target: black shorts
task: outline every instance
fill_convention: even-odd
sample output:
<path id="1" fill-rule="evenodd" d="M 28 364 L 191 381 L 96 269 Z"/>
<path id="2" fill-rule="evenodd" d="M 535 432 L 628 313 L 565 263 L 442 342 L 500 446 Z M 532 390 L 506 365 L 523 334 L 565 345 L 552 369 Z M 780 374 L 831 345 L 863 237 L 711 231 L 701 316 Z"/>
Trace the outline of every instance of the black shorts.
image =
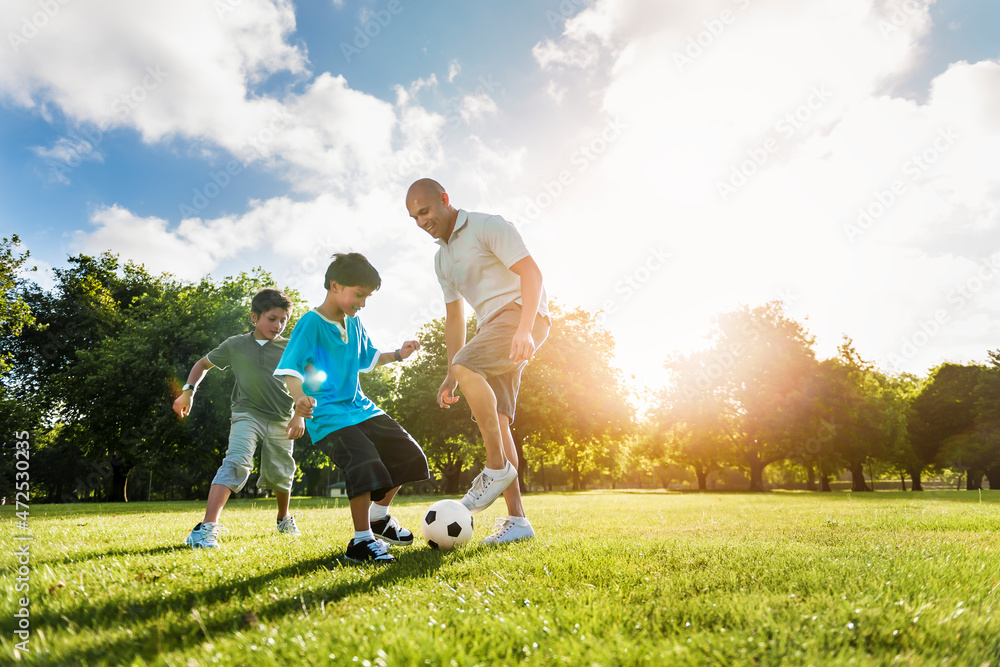
<path id="1" fill-rule="evenodd" d="M 332 448 L 331 455 L 336 466 L 344 474 L 348 499 L 370 492 L 372 501 L 381 500 L 390 490 L 405 483 L 427 480 L 430 476 L 427 459 L 418 443 L 397 423 L 389 415 L 378 415 L 358 424 L 340 429 L 327 435 L 317 444 Z"/>

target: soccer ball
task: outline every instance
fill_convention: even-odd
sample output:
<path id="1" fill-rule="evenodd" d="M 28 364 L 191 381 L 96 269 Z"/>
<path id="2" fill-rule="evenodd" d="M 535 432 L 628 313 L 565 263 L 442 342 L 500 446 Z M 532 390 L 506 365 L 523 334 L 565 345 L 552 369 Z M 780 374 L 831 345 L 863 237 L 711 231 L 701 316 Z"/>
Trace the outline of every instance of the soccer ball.
<path id="1" fill-rule="evenodd" d="M 458 501 L 450 499 L 444 499 L 436 502 L 429 507 L 421 524 L 422 532 L 424 538 L 432 549 L 449 549 L 463 545 L 471 539 L 474 529 L 472 515 L 466 507 Z"/>

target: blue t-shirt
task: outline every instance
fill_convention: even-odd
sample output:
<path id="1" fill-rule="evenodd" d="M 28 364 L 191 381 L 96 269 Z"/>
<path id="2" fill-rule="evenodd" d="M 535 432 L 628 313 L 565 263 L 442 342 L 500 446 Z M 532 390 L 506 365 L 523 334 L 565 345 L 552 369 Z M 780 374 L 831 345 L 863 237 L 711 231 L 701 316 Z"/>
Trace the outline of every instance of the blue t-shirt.
<path id="1" fill-rule="evenodd" d="M 331 432 L 357 424 L 384 413 L 360 389 L 359 372 L 369 372 L 376 367 L 380 353 L 373 345 L 359 319 L 345 315 L 345 326 L 327 318 L 312 309 L 298 321 L 274 372 L 276 376 L 293 376 L 302 380 L 304 392 L 317 400 L 312 418 L 304 420 L 313 442 L 318 442 Z"/>

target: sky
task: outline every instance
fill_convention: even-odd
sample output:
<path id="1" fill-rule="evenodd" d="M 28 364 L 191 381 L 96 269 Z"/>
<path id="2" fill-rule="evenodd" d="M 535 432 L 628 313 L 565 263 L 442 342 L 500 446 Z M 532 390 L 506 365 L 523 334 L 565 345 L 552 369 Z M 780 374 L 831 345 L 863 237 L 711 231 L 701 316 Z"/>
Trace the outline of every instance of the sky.
<path id="1" fill-rule="evenodd" d="M 412 0 L 4 0 L 0 16 L 0 235 L 18 234 L 44 287 L 71 255 L 109 252 L 184 280 L 219 279 L 261 267 L 316 306 L 323 300 L 322 274 L 333 252 L 362 251 L 384 278 L 361 316 L 377 346 L 393 349 L 445 309 L 433 270 L 434 243 L 407 215 L 403 197 L 411 181 L 428 175 L 443 184 L 456 207 L 502 215 L 517 227 L 543 273 L 548 296 L 563 306 L 588 309 L 615 336 L 618 365 L 640 393 L 665 383 L 664 359 L 704 347 L 717 314 L 778 299 L 815 336 L 818 357 L 833 357 L 844 335 L 884 371 L 923 374 L 940 362 L 982 362 L 1000 343 L 1000 141 L 1000 4 L 989 0 L 513 0 L 502 3 Z"/>

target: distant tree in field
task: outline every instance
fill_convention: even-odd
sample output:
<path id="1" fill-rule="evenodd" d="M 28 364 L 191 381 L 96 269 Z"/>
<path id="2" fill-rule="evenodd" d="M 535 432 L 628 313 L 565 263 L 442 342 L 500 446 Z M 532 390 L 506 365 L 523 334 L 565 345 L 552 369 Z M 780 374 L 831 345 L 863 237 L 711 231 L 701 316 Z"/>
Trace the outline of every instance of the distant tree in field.
<path id="1" fill-rule="evenodd" d="M 552 325 L 548 338 L 523 373 L 514 428 L 516 438 L 522 440 L 531 459 L 544 465 L 546 461 L 559 462 L 571 476 L 573 489 L 584 489 L 588 476 L 600 474 L 617 475 L 615 467 L 627 459 L 626 443 L 635 432 L 634 409 L 628 400 L 621 373 L 614 362 L 614 338 L 593 314 L 579 308 L 567 309 L 550 302 Z"/>
<path id="2" fill-rule="evenodd" d="M 768 464 L 788 457 L 802 434 L 803 426 L 808 423 L 810 406 L 809 381 L 818 367 L 813 350 L 814 338 L 797 322 L 787 317 L 780 302 L 775 301 L 755 308 L 744 307 L 718 317 L 712 336 L 713 345 L 702 363 L 706 378 L 701 384 L 712 388 L 718 408 L 718 423 L 728 442 L 733 462 L 749 470 L 751 491 L 764 490 L 763 473 Z"/>
<path id="3" fill-rule="evenodd" d="M 864 477 L 864 465 L 877 460 L 899 459 L 906 432 L 906 411 L 898 400 L 893 383 L 872 364 L 859 356 L 850 340 L 846 339 L 839 349 L 839 356 L 824 363 L 828 380 L 824 404 L 831 409 L 829 443 L 832 450 L 852 474 L 852 491 L 870 491 Z"/>
<path id="4" fill-rule="evenodd" d="M 972 488 L 977 488 L 975 478 L 981 479 L 984 470 L 973 470 L 964 444 L 971 444 L 976 425 L 976 389 L 982 375 L 983 368 L 979 366 L 944 363 L 931 371 L 930 375 L 912 402 L 912 413 L 908 429 L 913 455 L 913 464 L 910 472 L 914 490 L 922 490 L 921 475 L 925 469 L 933 467 L 947 467 L 968 470 Z"/>
<path id="5" fill-rule="evenodd" d="M 665 363 L 672 375 L 670 384 L 659 392 L 647 420 L 652 428 L 648 442 L 652 447 L 662 449 L 663 457 L 677 464 L 689 467 L 695 472 L 699 491 L 707 490 L 708 475 L 734 457 L 734 446 L 723 423 L 723 419 L 728 410 L 727 397 L 723 390 L 724 385 L 715 383 L 712 376 L 717 375 L 723 366 L 722 361 L 731 357 L 719 357 L 717 349 L 693 354 L 675 356 Z"/>
<path id="6" fill-rule="evenodd" d="M 984 471 L 991 489 L 1000 489 L 1000 350 L 989 351 L 990 362 L 981 370 L 980 382 L 975 391 L 975 407 L 976 435 L 978 450 L 975 455 L 976 464 Z M 972 460 L 971 451 L 963 454 Z M 955 453 L 961 457 L 963 453 Z"/>

